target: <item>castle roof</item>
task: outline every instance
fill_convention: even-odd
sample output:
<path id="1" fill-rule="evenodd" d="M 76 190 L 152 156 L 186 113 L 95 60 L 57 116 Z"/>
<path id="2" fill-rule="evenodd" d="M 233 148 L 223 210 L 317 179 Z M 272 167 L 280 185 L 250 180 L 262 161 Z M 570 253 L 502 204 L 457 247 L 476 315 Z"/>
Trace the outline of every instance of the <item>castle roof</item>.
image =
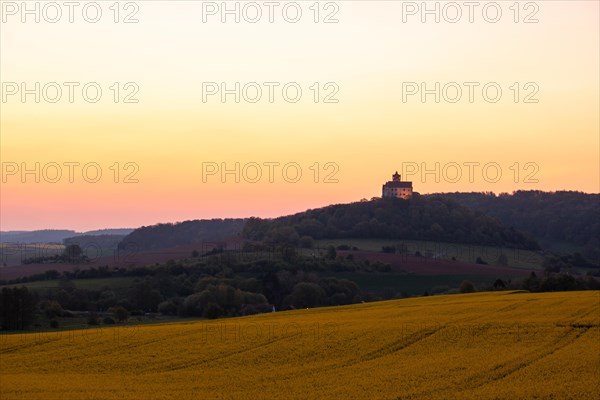
<path id="1" fill-rule="evenodd" d="M 384 188 L 411 188 L 412 190 L 412 182 L 408 181 L 388 181 L 384 186 Z"/>

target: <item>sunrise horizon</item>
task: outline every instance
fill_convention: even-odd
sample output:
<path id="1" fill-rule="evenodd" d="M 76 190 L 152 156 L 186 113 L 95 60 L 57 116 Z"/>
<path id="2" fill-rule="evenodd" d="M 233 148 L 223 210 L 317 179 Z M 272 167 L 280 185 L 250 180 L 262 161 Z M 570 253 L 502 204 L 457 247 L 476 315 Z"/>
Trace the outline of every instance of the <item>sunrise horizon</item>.
<path id="1" fill-rule="evenodd" d="M 378 196 L 379 188 L 395 170 L 415 182 L 415 191 L 422 193 L 544 191 L 569 190 L 597 193 L 600 189 L 600 103 L 599 4 L 595 2 L 491 3 L 473 7 L 444 2 L 427 10 L 417 2 L 361 2 L 285 3 L 272 9 L 244 1 L 227 11 L 215 2 L 184 1 L 171 4 L 144 1 L 121 4 L 116 10 L 107 3 L 64 9 L 43 2 L 29 13 L 14 2 L 3 2 L 0 69 L 2 84 L 1 145 L 2 177 L 0 230 L 62 226 L 82 227 L 117 226 L 197 218 L 258 215 L 272 217 L 309 208 Z"/>

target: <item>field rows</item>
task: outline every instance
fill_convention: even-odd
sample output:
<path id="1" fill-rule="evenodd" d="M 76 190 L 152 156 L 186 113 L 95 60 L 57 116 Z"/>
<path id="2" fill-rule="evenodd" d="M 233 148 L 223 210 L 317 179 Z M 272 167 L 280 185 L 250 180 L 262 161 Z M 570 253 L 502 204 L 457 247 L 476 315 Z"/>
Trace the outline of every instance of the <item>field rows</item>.
<path id="1" fill-rule="evenodd" d="M 418 298 L 331 308 L 304 310 L 214 321 L 201 321 L 37 334 L 0 336 L 1 399 L 128 399 L 157 398 L 190 399 L 194 398 L 375 399 L 503 399 L 508 398 L 595 399 L 600 388 L 600 292 L 581 292 L 536 294 L 503 292 Z"/>

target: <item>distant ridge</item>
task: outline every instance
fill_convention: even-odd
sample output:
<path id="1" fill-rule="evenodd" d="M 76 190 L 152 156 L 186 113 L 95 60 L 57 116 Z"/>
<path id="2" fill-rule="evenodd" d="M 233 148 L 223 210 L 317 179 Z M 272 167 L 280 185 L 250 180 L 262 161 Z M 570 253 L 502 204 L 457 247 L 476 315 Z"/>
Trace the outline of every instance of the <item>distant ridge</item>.
<path id="1" fill-rule="evenodd" d="M 182 245 L 187 245 L 195 243 L 219 241 L 240 234 L 245 224 L 246 219 L 213 219 L 209 220 L 193 220 L 175 223 L 163 223 L 150 226 L 146 226 L 136 229 L 125 237 L 119 245 L 120 249 L 134 248 L 140 251 L 162 249 Z"/>
<path id="2" fill-rule="evenodd" d="M 56 229 L 25 231 L 0 231 L 0 243 L 24 243 L 28 244 L 39 243 L 61 243 L 62 245 L 64 239 L 80 236 L 118 235 L 126 235 L 132 232 L 134 229 L 126 228 L 119 229 L 104 229 L 85 232 L 79 232 L 72 230 L 60 230 Z"/>

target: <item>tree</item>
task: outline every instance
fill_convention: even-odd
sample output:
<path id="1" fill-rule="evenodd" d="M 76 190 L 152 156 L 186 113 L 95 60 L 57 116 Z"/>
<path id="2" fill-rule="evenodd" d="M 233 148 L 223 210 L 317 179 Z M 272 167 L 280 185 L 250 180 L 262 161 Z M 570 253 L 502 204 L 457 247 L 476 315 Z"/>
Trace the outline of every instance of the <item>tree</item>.
<path id="1" fill-rule="evenodd" d="M 108 310 L 114 314 L 116 319 L 120 322 L 126 321 L 129 316 L 129 312 L 124 307 L 120 306 L 115 306 Z"/>
<path id="2" fill-rule="evenodd" d="M 305 248 L 312 248 L 314 243 L 313 239 L 311 236 L 305 235 L 301 237 L 299 241 L 300 247 Z"/>
<path id="3" fill-rule="evenodd" d="M 459 288 L 460 293 L 470 293 L 475 292 L 475 287 L 473 283 L 467 280 L 464 280 L 461 284 Z"/>
<path id="4" fill-rule="evenodd" d="M 497 260 L 497 264 L 500 265 L 504 266 L 508 266 L 508 257 L 506 256 L 507 255 L 503 253 L 499 255 Z"/>
<path id="5" fill-rule="evenodd" d="M 532 271 L 529 277 L 524 280 L 523 283 L 523 288 L 532 292 L 540 290 L 539 289 L 540 283 L 535 272 Z"/>
<path id="6" fill-rule="evenodd" d="M 217 304 L 211 302 L 207 304 L 203 313 L 203 317 L 210 319 L 218 318 L 219 316 L 223 315 L 224 311 L 222 307 Z"/>
<path id="7" fill-rule="evenodd" d="M 56 301 L 45 301 L 40 304 L 40 308 L 44 313 L 48 319 L 52 319 L 63 314 L 63 310 L 60 304 Z"/>
<path id="8" fill-rule="evenodd" d="M 75 260 L 79 259 L 82 255 L 82 250 L 79 244 L 70 244 L 65 247 L 64 254 L 68 260 Z"/>
<path id="9" fill-rule="evenodd" d="M 268 301 L 278 307 L 280 306 L 284 293 L 280 279 L 278 275 L 273 272 L 268 272 L 262 281 L 263 292 Z"/>
<path id="10" fill-rule="evenodd" d="M 32 324 L 35 310 L 35 304 L 33 296 L 26 287 L 16 288 L 6 288 L 5 286 L 0 294 L 0 328 L 3 330 L 26 330 Z"/>
<path id="11" fill-rule="evenodd" d="M 178 313 L 178 307 L 172 299 L 161 302 L 158 306 L 158 312 L 164 315 L 177 315 Z"/>
<path id="12" fill-rule="evenodd" d="M 502 280 L 499 277 L 494 283 L 493 285 L 494 289 L 504 289 L 506 287 L 506 283 Z"/>
<path id="13" fill-rule="evenodd" d="M 88 321 L 88 325 L 94 325 L 94 326 L 99 324 L 98 319 L 98 315 L 95 313 L 93 312 L 89 314 Z"/>
<path id="14" fill-rule="evenodd" d="M 59 278 L 60 277 L 60 273 L 58 271 L 54 270 L 49 270 L 44 272 L 44 276 L 46 280 L 55 280 Z"/>
<path id="15" fill-rule="evenodd" d="M 135 308 L 143 310 L 147 312 L 155 312 L 158 306 L 163 300 L 163 299 L 159 291 L 153 288 L 151 281 L 148 278 L 133 285 L 129 292 L 129 299 L 131 303 Z"/>
<path id="16" fill-rule="evenodd" d="M 561 271 L 561 267 L 562 268 L 568 267 L 567 266 L 562 260 L 557 257 L 552 256 L 554 257 L 548 257 L 543 260 L 542 266 L 545 272 L 550 273 L 557 273 Z"/>
<path id="17" fill-rule="evenodd" d="M 318 285 L 324 290 L 326 299 L 325 302 L 329 305 L 336 305 L 349 304 L 353 302 L 355 297 L 360 293 L 360 289 L 355 282 L 345 279 L 339 279 L 331 277 L 326 278 L 319 279 Z"/>
<path id="18" fill-rule="evenodd" d="M 296 246 L 299 240 L 299 236 L 297 232 L 294 228 L 290 227 L 279 227 L 281 228 L 276 228 L 271 231 L 267 239 L 268 242 L 275 245 L 285 245 Z"/>
<path id="19" fill-rule="evenodd" d="M 335 247 L 333 245 L 329 245 L 327 248 L 326 257 L 327 258 L 332 260 L 336 258 L 337 254 Z"/>
<path id="20" fill-rule="evenodd" d="M 299 282 L 294 288 L 291 294 L 284 300 L 284 305 L 305 308 L 321 306 L 325 298 L 325 293 L 319 285 L 307 282 Z"/>

